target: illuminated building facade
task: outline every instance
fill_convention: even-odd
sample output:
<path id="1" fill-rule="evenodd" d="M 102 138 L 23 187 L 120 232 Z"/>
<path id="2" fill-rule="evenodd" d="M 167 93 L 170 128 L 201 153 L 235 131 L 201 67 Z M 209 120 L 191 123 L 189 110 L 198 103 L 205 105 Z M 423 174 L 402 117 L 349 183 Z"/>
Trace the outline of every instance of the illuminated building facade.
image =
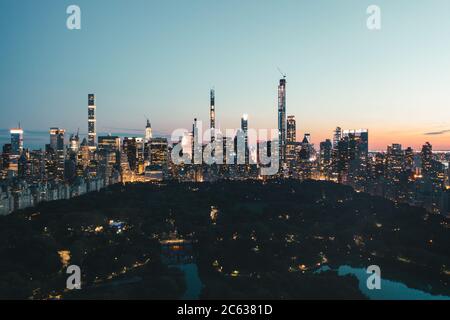
<path id="1" fill-rule="evenodd" d="M 47 148 L 47 162 L 48 172 L 50 173 L 49 178 L 51 180 L 56 179 L 60 180 L 64 180 L 65 154 L 65 147 L 64 143 L 65 135 L 65 130 L 60 128 L 51 127 L 49 133 L 50 135 L 50 141 L 49 148 Z"/>
<path id="2" fill-rule="evenodd" d="M 146 181 L 162 181 L 167 174 L 169 157 L 168 142 L 166 138 L 161 138 L 157 137 L 152 139 L 150 143 L 150 165 L 145 168 L 145 177 Z"/>
<path id="3" fill-rule="evenodd" d="M 144 142 L 148 143 L 152 138 L 153 134 L 152 136 L 152 129 L 151 124 L 148 118 L 147 121 L 147 122 L 145 130 L 145 137 Z"/>
<path id="4" fill-rule="evenodd" d="M 210 120 L 211 138 L 211 142 L 214 142 L 215 136 L 216 135 L 215 130 L 215 91 L 216 90 L 212 89 L 210 91 Z"/>
<path id="5" fill-rule="evenodd" d="M 292 116 L 292 115 L 287 117 L 287 132 L 286 153 L 286 160 L 290 167 L 294 166 L 296 161 L 296 124 L 295 116 Z"/>
<path id="6" fill-rule="evenodd" d="M 248 136 L 248 115 L 246 114 L 244 114 L 241 119 L 241 131 L 244 141 L 244 157 L 245 164 L 249 164 L 249 159 L 250 153 L 249 149 Z"/>
<path id="7" fill-rule="evenodd" d="M 10 129 L 11 141 L 11 153 L 14 155 L 19 155 L 22 153 L 23 149 L 23 130 L 20 128 Z"/>
<path id="8" fill-rule="evenodd" d="M 9 173 L 13 166 L 12 163 L 12 147 L 10 143 L 6 144 L 4 144 L 2 150 L 2 179 L 4 179 L 8 178 Z"/>
<path id="9" fill-rule="evenodd" d="M 100 167 L 100 173 L 107 179 L 111 179 L 113 175 L 114 170 L 120 171 L 120 138 L 116 136 L 98 136 L 98 147 L 97 149 Z"/>
<path id="10" fill-rule="evenodd" d="M 96 143 L 96 110 L 95 95 L 93 94 L 89 94 L 88 97 L 88 145 L 91 149 L 95 149 Z"/>
<path id="11" fill-rule="evenodd" d="M 192 159 L 192 163 L 195 164 L 202 164 L 203 159 L 202 146 L 202 142 L 201 131 L 198 124 L 197 118 L 195 118 L 192 127 L 191 151 Z"/>
<path id="12" fill-rule="evenodd" d="M 333 170 L 336 170 L 337 176 L 337 180 L 342 183 L 346 183 L 351 184 L 354 188 L 359 188 L 360 184 L 365 180 L 368 173 L 368 129 L 360 129 L 358 130 L 344 130 L 340 139 L 337 144 L 337 150 L 334 149 L 334 157 L 333 161 L 335 164 Z M 340 132 L 340 128 L 336 128 L 334 138 L 335 140 Z"/>
<path id="13" fill-rule="evenodd" d="M 137 173 L 139 174 L 143 174 L 145 169 L 145 143 L 143 138 L 138 137 L 134 139 L 136 140 L 136 141 L 137 161 Z"/>
<path id="14" fill-rule="evenodd" d="M 137 157 L 138 156 L 136 138 L 132 137 L 133 138 L 125 137 L 123 140 L 122 150 L 123 152 L 126 156 L 130 171 L 136 172 L 138 165 L 137 167 L 138 162 Z"/>
<path id="15" fill-rule="evenodd" d="M 330 177 L 331 171 L 330 173 L 331 168 L 332 158 L 332 143 L 330 139 L 326 139 L 326 140 L 320 143 L 319 164 L 321 173 L 321 177 L 324 179 L 328 179 Z"/>
<path id="16" fill-rule="evenodd" d="M 284 76 L 283 79 L 280 79 L 278 89 L 278 130 L 279 150 L 280 164 L 283 165 L 286 163 L 286 80 Z"/>
<path id="17" fill-rule="evenodd" d="M 151 165 L 159 165 L 164 167 L 168 165 L 168 142 L 166 138 L 154 138 L 151 140 L 150 149 L 150 161 Z"/>
<path id="18" fill-rule="evenodd" d="M 80 144 L 78 132 L 75 136 L 73 133 L 70 137 L 69 142 L 69 148 L 71 152 L 77 153 L 80 147 Z"/>

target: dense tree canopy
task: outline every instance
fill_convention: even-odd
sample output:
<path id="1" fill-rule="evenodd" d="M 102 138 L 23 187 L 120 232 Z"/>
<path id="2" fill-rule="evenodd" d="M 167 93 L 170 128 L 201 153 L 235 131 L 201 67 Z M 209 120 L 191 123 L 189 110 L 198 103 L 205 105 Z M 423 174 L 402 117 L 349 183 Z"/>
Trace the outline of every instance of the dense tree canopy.
<path id="1" fill-rule="evenodd" d="M 327 182 L 309 181 L 274 181 L 269 182 L 249 181 L 225 181 L 213 183 L 184 183 L 115 185 L 104 190 L 65 201 L 49 202 L 0 218 L 0 298 L 47 298 L 60 295 L 65 298 L 180 298 L 186 288 L 183 273 L 163 263 L 160 241 L 174 236 L 193 241 L 194 256 L 204 286 L 201 297 L 206 298 L 364 298 L 359 292 L 356 277 L 339 277 L 335 272 L 314 273 L 322 265 L 336 267 L 345 264 L 361 267 L 377 264 L 382 267 L 383 277 L 402 281 L 410 286 L 445 294 L 449 294 L 450 253 L 448 249 L 450 241 L 448 220 L 441 216 L 428 214 L 422 209 L 357 192 L 348 187 Z M 66 264 L 77 264 L 82 268 L 83 288 L 76 292 L 65 292 Z M 63 261 L 61 251 L 70 252 L 70 261 Z"/>

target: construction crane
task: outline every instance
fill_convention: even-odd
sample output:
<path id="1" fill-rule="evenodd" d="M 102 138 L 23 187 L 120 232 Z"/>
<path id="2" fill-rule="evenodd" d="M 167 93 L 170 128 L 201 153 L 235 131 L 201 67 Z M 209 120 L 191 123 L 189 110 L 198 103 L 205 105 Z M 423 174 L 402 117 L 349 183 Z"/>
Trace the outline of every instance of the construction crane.
<path id="1" fill-rule="evenodd" d="M 282 71 L 278 66 L 277 68 L 279 72 L 282 76 L 285 80 L 286 78 L 286 74 L 282 72 Z"/>

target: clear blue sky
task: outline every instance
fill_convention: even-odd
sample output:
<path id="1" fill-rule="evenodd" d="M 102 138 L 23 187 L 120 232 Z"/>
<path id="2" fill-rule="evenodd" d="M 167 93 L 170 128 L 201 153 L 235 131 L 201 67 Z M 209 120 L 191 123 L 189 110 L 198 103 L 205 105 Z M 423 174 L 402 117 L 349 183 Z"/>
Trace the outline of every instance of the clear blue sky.
<path id="1" fill-rule="evenodd" d="M 345 128 L 370 128 L 370 148 L 383 148 L 388 143 L 397 142 L 416 147 L 429 140 L 438 148 L 450 148 L 450 107 L 450 0 L 310 0 L 176 0 L 153 1 L 149 0 L 0 0 L 0 128 L 12 128 L 20 121 L 25 130 L 45 130 L 54 125 L 74 131 L 79 127 L 83 133 L 87 130 L 87 93 L 97 94 L 98 130 L 104 132 L 122 132 L 126 129 L 143 129 L 146 115 L 150 118 L 155 132 L 169 133 L 176 128 L 189 128 L 194 117 L 208 121 L 209 88 L 215 86 L 218 124 L 223 128 L 237 128 L 242 113 L 248 113 L 250 128 L 276 128 L 276 95 L 279 66 L 287 75 L 287 113 L 297 116 L 298 136 L 309 131 L 315 143 L 331 136 L 331 132 L 337 124 Z M 380 5 L 382 12 L 382 31 L 372 32 L 366 28 L 366 8 L 371 4 Z M 80 5 L 82 13 L 82 30 L 69 32 L 66 27 L 66 7 L 71 4 Z"/>

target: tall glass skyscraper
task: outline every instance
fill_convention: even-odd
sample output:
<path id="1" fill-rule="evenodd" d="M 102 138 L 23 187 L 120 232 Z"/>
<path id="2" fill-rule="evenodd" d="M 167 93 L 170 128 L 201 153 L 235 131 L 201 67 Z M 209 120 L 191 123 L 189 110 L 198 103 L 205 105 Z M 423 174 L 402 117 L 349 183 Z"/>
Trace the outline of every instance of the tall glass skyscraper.
<path id="1" fill-rule="evenodd" d="M 64 165 L 65 159 L 64 144 L 65 130 L 60 128 L 50 128 L 50 148 L 48 156 L 50 157 L 47 165 L 53 169 L 49 170 L 53 172 L 52 178 L 57 178 L 63 181 L 64 177 Z"/>
<path id="2" fill-rule="evenodd" d="M 342 129 L 340 127 L 336 127 L 336 128 L 333 133 L 333 135 L 332 148 L 337 150 L 337 147 L 339 142 L 342 137 Z"/>
<path id="3" fill-rule="evenodd" d="M 241 128 L 244 139 L 245 160 L 245 164 L 249 164 L 249 154 L 248 135 L 248 115 L 246 114 L 244 114 L 241 119 Z"/>
<path id="4" fill-rule="evenodd" d="M 280 161 L 282 165 L 286 163 L 286 81 L 285 77 L 280 80 L 278 88 L 278 126 L 279 154 Z"/>
<path id="5" fill-rule="evenodd" d="M 23 149 L 23 130 L 20 128 L 10 129 L 11 141 L 11 153 L 14 155 L 19 155 L 22 153 Z"/>
<path id="6" fill-rule="evenodd" d="M 286 152 L 286 161 L 291 165 L 294 160 L 295 162 L 296 154 L 295 156 L 296 144 L 296 121 L 295 116 L 292 115 L 287 117 L 287 131 Z"/>
<path id="7" fill-rule="evenodd" d="M 201 130 L 198 125 L 197 118 L 194 118 L 194 120 L 192 128 L 192 163 L 195 164 L 202 164 L 203 157 L 202 148 Z"/>
<path id="8" fill-rule="evenodd" d="M 355 149 L 357 156 L 367 158 L 368 154 L 368 129 L 361 129 L 357 130 L 344 130 L 342 134 L 343 138 L 349 137 L 349 141 L 354 141 Z"/>
<path id="9" fill-rule="evenodd" d="M 50 128 L 50 146 L 53 150 L 55 152 L 63 152 L 64 150 L 64 142 L 65 130 L 60 128 Z"/>
<path id="10" fill-rule="evenodd" d="M 95 113 L 96 109 L 95 100 L 95 95 L 93 94 L 89 94 L 88 97 L 88 146 L 91 148 L 95 148 L 96 144 L 95 145 L 96 135 L 96 117 Z"/>
<path id="11" fill-rule="evenodd" d="M 211 138 L 211 142 L 214 142 L 215 136 L 215 90 L 213 89 L 211 89 L 210 94 L 210 120 Z"/>

